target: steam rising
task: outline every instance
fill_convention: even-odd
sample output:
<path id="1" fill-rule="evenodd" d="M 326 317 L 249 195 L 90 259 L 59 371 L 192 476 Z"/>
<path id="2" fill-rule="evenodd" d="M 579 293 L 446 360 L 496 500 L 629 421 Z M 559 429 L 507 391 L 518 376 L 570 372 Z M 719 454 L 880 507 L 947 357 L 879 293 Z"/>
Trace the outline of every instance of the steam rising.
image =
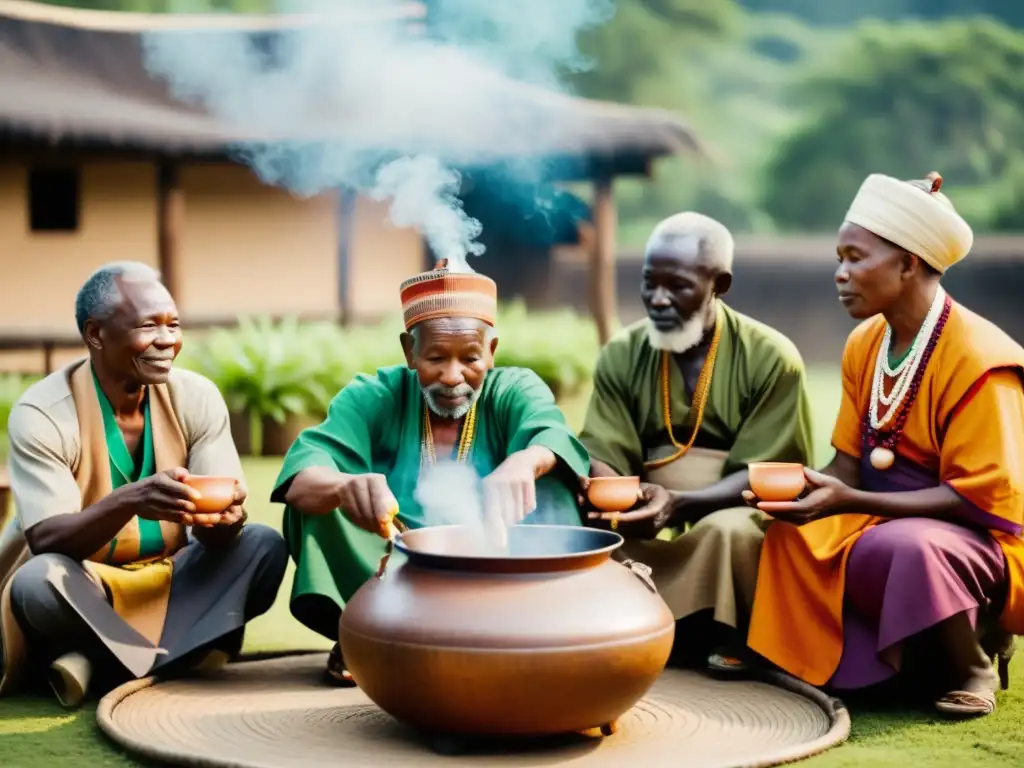
<path id="1" fill-rule="evenodd" d="M 403 5 L 396 0 L 376 0 L 372 4 L 325 0 L 278 0 L 278 13 L 318 13 L 324 16 L 274 35 L 210 32 L 147 31 L 143 39 L 146 63 L 152 75 L 167 81 L 174 96 L 201 105 L 233 131 L 243 130 L 252 139 L 232 148 L 234 157 L 250 166 L 263 181 L 305 197 L 344 187 L 358 190 L 376 200 L 390 200 L 390 217 L 395 226 L 412 226 L 424 236 L 437 257 L 448 259 L 452 270 L 472 271 L 466 257 L 483 253 L 480 222 L 467 215 L 459 199 L 462 176 L 458 170 L 494 164 L 493 148 L 523 143 L 522 122 L 508 119 L 522 105 L 508 104 L 494 86 L 499 74 L 555 89 L 558 70 L 579 70 L 591 64 L 578 53 L 575 36 L 585 27 L 606 21 L 612 14 L 612 0 L 443 0 L 431 6 L 431 25 L 446 43 L 411 35 L 396 24 L 354 21 L 331 13 L 365 10 L 376 12 Z M 543 169 L 519 160 L 513 170 L 521 179 L 534 180 Z M 559 126 L 539 123 L 535 129 L 550 136 Z M 180 0 L 173 10 L 188 11 L 187 0 Z"/>
<path id="2" fill-rule="evenodd" d="M 480 478 L 471 466 L 447 460 L 426 468 L 420 477 L 415 493 L 416 500 L 421 506 L 428 526 L 459 525 L 467 530 L 469 538 L 468 543 L 473 553 L 480 555 L 492 555 L 501 554 L 504 548 L 504 537 L 497 533 L 494 519 L 485 518 L 484 504 L 480 486 Z"/>
<path id="3" fill-rule="evenodd" d="M 475 240 L 483 232 L 480 222 L 465 213 L 456 195 L 459 184 L 459 174 L 445 168 L 436 158 L 422 155 L 412 158 L 401 158 L 385 165 L 377 174 L 375 187 L 369 192 L 372 198 L 379 201 L 391 200 L 390 217 L 394 224 L 401 227 L 414 227 L 424 235 L 435 252 L 452 260 L 452 271 L 469 271 L 466 255 L 481 255 L 486 248 Z"/>

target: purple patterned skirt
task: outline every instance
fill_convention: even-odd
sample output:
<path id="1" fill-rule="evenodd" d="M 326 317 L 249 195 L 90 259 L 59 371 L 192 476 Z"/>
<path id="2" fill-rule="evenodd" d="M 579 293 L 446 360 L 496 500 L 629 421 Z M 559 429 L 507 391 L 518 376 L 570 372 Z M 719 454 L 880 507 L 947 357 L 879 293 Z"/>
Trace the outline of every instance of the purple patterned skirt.
<path id="1" fill-rule="evenodd" d="M 857 689 L 880 683 L 895 675 L 901 667 L 903 641 L 958 614 L 967 612 L 976 629 L 980 616 L 1000 610 L 1007 576 L 1005 559 L 999 544 L 983 529 L 930 518 L 893 519 L 866 532 L 854 544 L 847 566 L 843 621 L 844 627 L 843 655 L 828 687 L 839 689 Z M 861 461 L 862 488 L 873 491 L 905 491 L 937 486 L 938 479 L 919 466 L 897 456 L 897 464 L 883 474 Z M 964 523 L 983 523 L 981 510 L 964 509 Z"/>

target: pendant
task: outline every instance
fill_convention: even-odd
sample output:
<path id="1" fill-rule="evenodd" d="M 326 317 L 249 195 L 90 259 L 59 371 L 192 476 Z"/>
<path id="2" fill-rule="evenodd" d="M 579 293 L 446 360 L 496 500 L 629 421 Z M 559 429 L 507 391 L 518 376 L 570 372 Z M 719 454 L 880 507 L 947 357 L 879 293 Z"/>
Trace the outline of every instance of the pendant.
<path id="1" fill-rule="evenodd" d="M 871 464 L 876 470 L 883 471 L 887 470 L 893 466 L 895 459 L 895 455 L 893 451 L 885 447 L 878 446 L 871 451 L 869 459 Z"/>

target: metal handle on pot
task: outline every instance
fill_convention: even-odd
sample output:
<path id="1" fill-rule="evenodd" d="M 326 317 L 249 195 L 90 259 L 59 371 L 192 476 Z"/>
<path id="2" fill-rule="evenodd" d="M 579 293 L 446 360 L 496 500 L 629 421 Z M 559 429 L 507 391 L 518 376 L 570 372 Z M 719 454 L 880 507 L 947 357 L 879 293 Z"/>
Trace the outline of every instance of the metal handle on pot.
<path id="1" fill-rule="evenodd" d="M 657 588 L 651 576 L 653 572 L 652 568 L 647 565 L 628 558 L 621 561 L 621 564 L 626 567 L 644 583 L 652 592 L 657 593 Z"/>

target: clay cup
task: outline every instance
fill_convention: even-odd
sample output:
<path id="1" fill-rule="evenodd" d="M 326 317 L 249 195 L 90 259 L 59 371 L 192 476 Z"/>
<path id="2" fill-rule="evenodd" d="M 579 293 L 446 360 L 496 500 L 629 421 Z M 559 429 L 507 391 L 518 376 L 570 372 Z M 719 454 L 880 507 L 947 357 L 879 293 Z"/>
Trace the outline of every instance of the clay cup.
<path id="1" fill-rule="evenodd" d="M 595 508 L 604 512 L 624 512 L 632 508 L 640 498 L 640 481 L 638 476 L 626 476 L 622 477 L 603 477 L 591 478 L 586 497 Z"/>
<path id="2" fill-rule="evenodd" d="M 803 465 L 796 463 L 774 462 L 761 462 L 749 464 L 749 480 L 750 488 L 759 501 L 774 502 L 783 502 L 795 500 L 805 488 L 806 482 Z"/>
<path id="3" fill-rule="evenodd" d="M 236 482 L 235 478 L 224 476 L 213 476 L 191 475 L 183 482 L 201 494 L 201 498 L 194 501 L 197 514 L 220 514 L 226 511 L 232 504 Z"/>

